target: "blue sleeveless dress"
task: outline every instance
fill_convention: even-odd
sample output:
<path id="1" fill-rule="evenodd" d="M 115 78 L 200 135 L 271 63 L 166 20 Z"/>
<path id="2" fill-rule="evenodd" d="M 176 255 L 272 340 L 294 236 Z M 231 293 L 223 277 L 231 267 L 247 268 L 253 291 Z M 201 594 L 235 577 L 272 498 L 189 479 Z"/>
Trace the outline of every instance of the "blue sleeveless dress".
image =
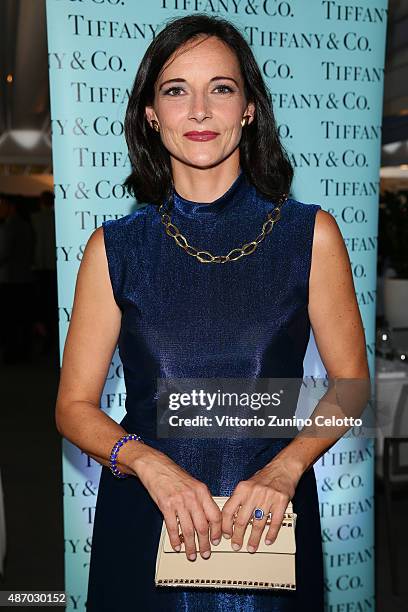
<path id="1" fill-rule="evenodd" d="M 185 252 L 165 231 L 156 208 L 149 204 L 122 218 L 103 222 L 106 251 L 114 297 L 122 312 L 122 322 L 118 344 L 126 385 L 126 414 L 121 423 L 125 430 L 140 434 L 146 443 L 159 449 L 194 476 L 207 484 L 212 495 L 231 495 L 239 481 L 248 478 L 272 459 L 290 440 L 286 438 L 203 439 L 161 438 L 156 435 L 156 404 L 157 378 L 245 378 L 302 377 L 304 356 L 310 333 L 308 313 L 308 287 L 315 216 L 320 206 L 288 199 L 282 207 L 280 219 L 254 253 L 224 264 L 202 263 Z M 155 563 L 163 515 L 137 477 L 116 479 L 107 467 L 102 467 L 94 522 L 87 602 L 87 609 L 93 612 L 289 612 L 305 611 L 323 612 L 323 565 L 319 510 L 315 475 L 313 467 L 301 477 L 292 502 L 298 517 L 296 528 L 296 591 L 274 591 L 180 587 L 156 587 L 154 583 Z M 210 203 L 192 202 L 174 192 L 172 220 L 192 244 L 218 256 L 257 237 L 273 203 L 262 196 L 242 171 L 222 197 Z"/>

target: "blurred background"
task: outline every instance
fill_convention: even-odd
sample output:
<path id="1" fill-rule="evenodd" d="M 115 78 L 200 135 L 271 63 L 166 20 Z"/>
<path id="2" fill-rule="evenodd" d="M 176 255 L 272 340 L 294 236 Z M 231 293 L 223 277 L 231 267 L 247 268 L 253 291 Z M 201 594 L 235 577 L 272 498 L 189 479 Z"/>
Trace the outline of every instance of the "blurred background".
<path id="1" fill-rule="evenodd" d="M 43 0 L 3 0 L 0 4 L 0 377 L 0 589 L 64 589 L 61 442 L 54 424 L 54 411 L 59 371 L 59 349 L 52 155 L 45 8 Z M 408 0 L 390 0 L 388 25 L 381 153 L 381 193 L 379 207 L 377 311 L 376 368 L 376 393 L 387 411 L 389 426 L 377 443 L 376 458 L 376 556 L 377 611 L 408 611 L 407 557 L 408 531 L 402 527 L 408 513 L 408 29 Z M 44 495 L 48 501 L 47 506 L 37 503 Z"/>

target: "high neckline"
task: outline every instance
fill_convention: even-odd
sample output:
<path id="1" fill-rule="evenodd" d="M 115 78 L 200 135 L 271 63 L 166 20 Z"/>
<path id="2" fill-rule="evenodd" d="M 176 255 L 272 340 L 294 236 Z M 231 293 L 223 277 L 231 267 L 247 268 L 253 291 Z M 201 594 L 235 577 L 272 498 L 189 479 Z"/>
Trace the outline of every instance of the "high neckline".
<path id="1" fill-rule="evenodd" d="M 199 202 L 190 200 L 183 197 L 173 188 L 173 195 L 174 209 L 188 215 L 211 215 L 218 214 L 228 206 L 233 204 L 243 187 L 245 174 L 241 168 L 239 175 L 230 186 L 225 193 L 212 202 Z"/>

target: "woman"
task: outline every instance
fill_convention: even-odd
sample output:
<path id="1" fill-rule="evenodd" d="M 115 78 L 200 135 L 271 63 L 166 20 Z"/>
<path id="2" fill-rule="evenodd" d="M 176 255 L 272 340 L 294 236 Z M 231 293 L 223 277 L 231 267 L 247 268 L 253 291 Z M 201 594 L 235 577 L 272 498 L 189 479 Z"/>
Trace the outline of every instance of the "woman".
<path id="1" fill-rule="evenodd" d="M 133 170 L 125 183 L 131 194 L 147 205 L 118 220 L 106 222 L 91 235 L 79 270 L 71 322 L 65 346 L 56 412 L 57 425 L 61 434 L 103 464 L 96 509 L 88 591 L 88 610 L 197 611 L 266 611 L 323 610 L 323 568 L 317 492 L 313 463 L 332 443 L 324 439 L 175 439 L 156 436 L 156 378 L 242 378 L 303 377 L 303 361 L 311 325 L 329 377 L 368 377 L 364 337 L 345 245 L 334 218 L 319 206 L 286 199 L 272 231 L 245 253 L 234 251 L 260 234 L 263 223 L 292 183 L 292 168 L 280 143 L 267 90 L 251 50 L 238 30 L 225 20 L 197 15 L 171 21 L 150 45 L 140 65 L 126 112 L 125 129 Z M 296 591 L 268 591 L 154 586 L 154 573 L 157 549 L 163 517 L 174 549 L 179 545 L 177 517 L 185 539 L 185 553 L 194 563 L 196 534 L 201 558 L 207 558 L 222 536 L 230 539 L 233 547 L 238 549 L 255 506 L 266 511 L 263 520 L 254 520 L 248 545 L 256 552 L 261 537 L 274 541 L 289 499 L 297 513 Z M 127 391 L 126 416 L 119 425 L 98 407 L 107 372 L 118 338 Z M 117 470 L 130 478 L 118 479 L 108 467 L 113 446 L 127 431 L 143 438 L 126 442 L 117 454 Z M 160 205 L 185 238 L 176 240 L 164 230 L 169 221 Z M 212 495 L 230 496 L 221 513 Z M 272 523 L 264 530 L 267 512 L 272 511 Z M 233 514 L 240 511 L 233 530 Z"/>

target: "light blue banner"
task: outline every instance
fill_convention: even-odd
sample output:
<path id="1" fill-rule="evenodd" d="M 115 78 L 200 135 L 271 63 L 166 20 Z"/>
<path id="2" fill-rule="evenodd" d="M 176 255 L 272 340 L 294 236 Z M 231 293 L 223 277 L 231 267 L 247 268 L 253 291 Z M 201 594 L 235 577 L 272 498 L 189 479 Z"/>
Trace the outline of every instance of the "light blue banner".
<path id="1" fill-rule="evenodd" d="M 71 312 L 76 277 L 85 244 L 91 232 L 107 218 L 118 218 L 132 211 L 135 204 L 126 194 L 122 184 L 130 168 L 122 127 L 129 93 L 142 55 L 168 18 L 199 12 L 225 17 L 239 27 L 251 45 L 270 91 L 282 140 L 297 170 L 291 195 L 306 203 L 319 203 L 335 217 L 345 239 L 352 266 L 357 296 L 364 324 L 371 373 L 374 377 L 375 303 L 380 151 L 387 0 L 369 2 L 326 0 L 152 0 L 147 4 L 126 0 L 47 0 L 47 14 L 57 240 L 60 343 L 63 348 Z M 373 440 L 340 440 L 315 466 L 318 482 L 325 562 L 327 611 L 374 610 L 374 555 Z M 85 610 L 92 530 L 100 466 L 72 444 L 63 441 L 64 510 L 66 589 L 69 594 L 69 610 Z M 101 400 L 101 408 L 119 422 L 123 416 L 126 397 L 120 360 L 115 352 Z M 312 335 L 305 361 L 305 376 L 325 374 Z"/>

